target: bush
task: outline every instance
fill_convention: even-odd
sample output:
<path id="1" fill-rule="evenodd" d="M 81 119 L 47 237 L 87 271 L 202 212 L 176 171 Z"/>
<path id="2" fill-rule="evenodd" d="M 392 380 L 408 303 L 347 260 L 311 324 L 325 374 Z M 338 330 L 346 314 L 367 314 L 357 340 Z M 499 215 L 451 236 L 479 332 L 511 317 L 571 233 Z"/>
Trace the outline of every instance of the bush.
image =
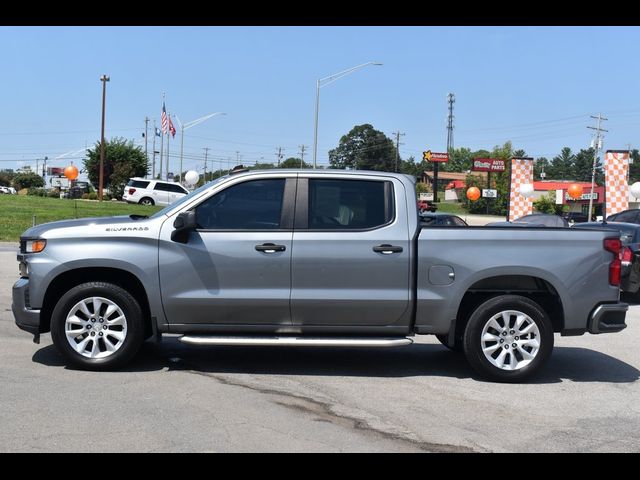
<path id="1" fill-rule="evenodd" d="M 85 200 L 89 199 L 89 195 L 88 193 L 84 193 L 83 195 L 82 193 L 81 199 Z"/>
<path id="2" fill-rule="evenodd" d="M 103 201 L 107 201 L 111 200 L 111 197 L 107 194 L 103 194 Z"/>
<path id="3" fill-rule="evenodd" d="M 88 194 L 88 198 L 91 200 L 97 200 L 98 198 L 98 197 L 97 193 L 93 192 L 92 192 Z"/>
<path id="4" fill-rule="evenodd" d="M 39 196 L 42 197 L 47 195 L 46 189 L 42 188 L 30 187 L 29 189 L 28 187 L 27 195 L 35 196 Z"/>
<path id="5" fill-rule="evenodd" d="M 48 197 L 53 198 L 59 198 L 60 196 L 60 194 L 58 190 L 50 190 L 47 195 Z"/>

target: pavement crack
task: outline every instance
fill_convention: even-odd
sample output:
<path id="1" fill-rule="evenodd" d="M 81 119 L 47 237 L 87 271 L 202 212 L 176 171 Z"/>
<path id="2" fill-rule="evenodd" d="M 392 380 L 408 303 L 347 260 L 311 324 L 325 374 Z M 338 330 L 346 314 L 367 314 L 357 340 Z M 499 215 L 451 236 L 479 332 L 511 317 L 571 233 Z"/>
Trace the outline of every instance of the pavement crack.
<path id="1" fill-rule="evenodd" d="M 274 396 L 276 404 L 289 409 L 313 416 L 315 421 L 327 422 L 340 427 L 360 431 L 365 434 L 403 443 L 408 447 L 416 448 L 424 452 L 439 453 L 476 453 L 474 449 L 466 446 L 428 442 L 416 439 L 398 432 L 392 432 L 370 425 L 367 421 L 352 416 L 340 414 L 334 411 L 331 404 L 313 398 L 276 389 L 257 386 L 211 373 L 188 369 L 181 369 L 181 371 L 213 379 L 225 385 L 245 388 L 266 395 Z"/>

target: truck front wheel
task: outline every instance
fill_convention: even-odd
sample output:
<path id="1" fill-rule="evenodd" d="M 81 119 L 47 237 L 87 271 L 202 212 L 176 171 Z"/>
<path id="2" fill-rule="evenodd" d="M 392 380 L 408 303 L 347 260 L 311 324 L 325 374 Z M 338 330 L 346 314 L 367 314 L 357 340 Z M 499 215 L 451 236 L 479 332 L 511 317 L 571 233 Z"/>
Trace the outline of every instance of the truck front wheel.
<path id="1" fill-rule="evenodd" d="M 504 295 L 485 300 L 472 314 L 465 329 L 464 340 L 464 349 L 466 357 L 471 366 L 483 376 L 491 380 L 501 382 L 519 382 L 537 372 L 548 359 L 553 348 L 554 337 L 552 324 L 544 310 L 535 302 L 528 298 L 516 295 Z"/>
<path id="2" fill-rule="evenodd" d="M 51 321 L 51 331 L 53 343 L 65 359 L 73 366 L 84 369 L 95 370 L 108 370 L 120 367 L 129 362 L 137 352 L 143 340 L 144 329 L 142 309 L 136 300 L 127 291 L 116 285 L 103 282 L 88 282 L 74 287 L 62 296 L 53 310 Z"/>

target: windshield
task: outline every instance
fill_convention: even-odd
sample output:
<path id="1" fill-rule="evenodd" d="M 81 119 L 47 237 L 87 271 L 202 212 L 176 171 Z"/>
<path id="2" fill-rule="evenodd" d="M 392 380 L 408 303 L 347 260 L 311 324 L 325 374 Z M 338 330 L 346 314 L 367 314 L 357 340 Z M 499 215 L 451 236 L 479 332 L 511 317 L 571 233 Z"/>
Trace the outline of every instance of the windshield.
<path id="1" fill-rule="evenodd" d="M 170 204 L 163 209 L 154 214 L 149 218 L 157 218 L 168 213 L 170 211 L 182 204 L 191 200 L 194 196 L 229 177 L 225 175 L 207 183 L 196 189 L 189 194 Z"/>

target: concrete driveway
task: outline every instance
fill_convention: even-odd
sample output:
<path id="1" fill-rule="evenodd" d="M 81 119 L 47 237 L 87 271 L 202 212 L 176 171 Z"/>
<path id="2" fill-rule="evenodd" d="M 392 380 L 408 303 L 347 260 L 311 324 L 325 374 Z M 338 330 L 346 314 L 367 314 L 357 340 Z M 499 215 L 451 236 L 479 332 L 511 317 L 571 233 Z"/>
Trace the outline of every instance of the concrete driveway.
<path id="1" fill-rule="evenodd" d="M 161 344 L 146 344 L 132 365 L 124 371 L 101 373 L 79 371 L 65 368 L 47 333 L 39 346 L 14 325 L 10 307 L 10 287 L 17 277 L 16 244 L 0 244 L 0 451 L 179 452 L 315 451 L 322 452 L 490 452 L 636 452 L 640 450 L 640 358 L 637 341 L 640 336 L 640 305 L 631 307 L 625 332 L 609 335 L 556 338 L 556 348 L 543 373 L 528 384 L 510 385 L 483 382 L 472 372 L 462 356 L 448 351 L 431 336 L 420 337 L 413 346 L 379 350 L 300 348 L 186 347 L 171 337 Z"/>

